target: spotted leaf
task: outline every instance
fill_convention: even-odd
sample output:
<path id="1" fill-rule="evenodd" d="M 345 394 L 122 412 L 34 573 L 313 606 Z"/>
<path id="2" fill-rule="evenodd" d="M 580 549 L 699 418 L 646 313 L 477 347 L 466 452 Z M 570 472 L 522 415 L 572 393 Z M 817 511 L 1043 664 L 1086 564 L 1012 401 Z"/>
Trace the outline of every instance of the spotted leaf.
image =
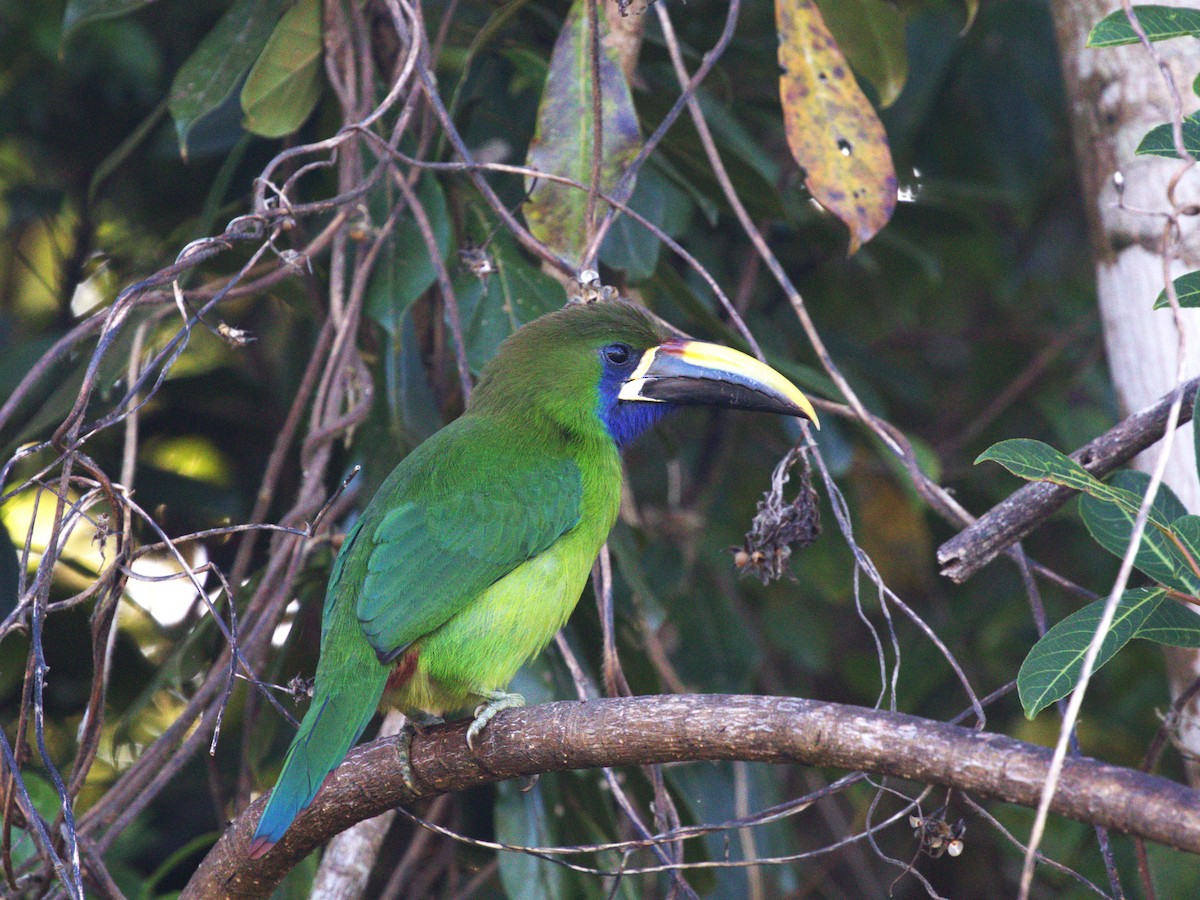
<path id="1" fill-rule="evenodd" d="M 779 35 L 780 88 L 786 134 L 794 158 L 806 171 L 806 185 L 815 199 L 847 225 L 850 231 L 849 253 L 853 253 L 889 221 L 897 201 L 897 183 L 885 131 L 878 117 L 859 86 L 845 59 L 812 0 L 776 0 L 776 16 Z"/>

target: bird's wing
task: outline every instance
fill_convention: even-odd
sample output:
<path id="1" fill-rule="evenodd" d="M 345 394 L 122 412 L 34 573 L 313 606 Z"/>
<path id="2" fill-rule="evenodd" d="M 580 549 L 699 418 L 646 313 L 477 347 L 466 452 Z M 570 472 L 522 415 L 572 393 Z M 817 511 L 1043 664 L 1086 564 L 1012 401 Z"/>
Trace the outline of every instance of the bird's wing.
<path id="1" fill-rule="evenodd" d="M 581 472 L 571 459 L 549 458 L 533 461 L 514 451 L 489 453 L 475 461 L 460 458 L 445 463 L 455 465 L 461 474 L 449 488 L 436 472 L 429 476 L 438 489 L 402 491 L 409 495 L 384 513 L 373 530 L 354 537 L 371 541 L 365 577 L 357 599 L 357 618 L 381 662 L 393 659 L 416 640 L 442 625 L 493 583 L 525 561 L 541 553 L 579 522 L 582 491 Z"/>

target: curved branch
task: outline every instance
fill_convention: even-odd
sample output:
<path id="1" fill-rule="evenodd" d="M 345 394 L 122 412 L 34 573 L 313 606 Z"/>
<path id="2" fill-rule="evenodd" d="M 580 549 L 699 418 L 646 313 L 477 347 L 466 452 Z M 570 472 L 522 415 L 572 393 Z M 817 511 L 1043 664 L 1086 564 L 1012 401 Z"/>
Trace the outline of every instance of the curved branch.
<path id="1" fill-rule="evenodd" d="M 1008 548 L 1031 533 L 1078 492 L 1069 488 L 1047 482 L 1034 482 L 1023 486 L 938 548 L 937 557 L 942 567 L 941 574 L 958 583 L 966 581 Z M 1131 415 L 1103 434 L 1069 455 L 1097 478 L 1104 477 L 1162 438 L 1167 425 L 1169 411 L 1176 392 L 1171 391 L 1154 404 Z M 1181 385 L 1183 393 L 1178 425 L 1191 421 L 1195 398 L 1200 386 L 1200 378 L 1195 378 Z"/>
<path id="2" fill-rule="evenodd" d="M 184 890 L 180 900 L 214 897 L 264 898 L 292 867 L 319 845 L 356 822 L 415 799 L 556 770 L 703 760 L 738 760 L 830 766 L 952 786 L 976 796 L 1036 807 L 1052 751 L 1010 738 L 896 713 L 794 698 L 712 695 L 675 695 L 554 703 L 500 713 L 485 732 L 474 754 L 465 746 L 466 721 L 437 728 L 413 739 L 412 756 L 417 792 L 406 789 L 397 763 L 396 738 L 382 738 L 353 750 L 277 846 L 261 859 L 249 859 L 247 850 L 265 798 L 257 800 L 228 827 Z M 1200 792 L 1169 780 L 1081 757 L 1067 759 L 1051 809 L 1058 814 L 1131 834 L 1179 849 L 1200 853 Z"/>

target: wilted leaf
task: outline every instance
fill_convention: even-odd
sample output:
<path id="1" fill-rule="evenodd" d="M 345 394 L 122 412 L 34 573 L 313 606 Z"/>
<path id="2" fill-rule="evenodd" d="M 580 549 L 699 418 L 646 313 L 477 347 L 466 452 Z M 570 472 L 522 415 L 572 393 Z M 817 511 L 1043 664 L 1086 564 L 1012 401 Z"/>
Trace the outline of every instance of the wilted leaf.
<path id="1" fill-rule="evenodd" d="M 168 104 L 175 123 L 181 151 L 186 158 L 188 134 L 196 122 L 216 109 L 227 99 L 243 76 L 262 51 L 285 5 L 287 0 L 236 0 L 178 71 L 171 85 Z"/>
<path id="2" fill-rule="evenodd" d="M 576 0 L 556 41 L 539 106 L 536 131 L 528 151 L 527 165 L 540 171 L 567 177 L 586 185 L 591 181 L 594 123 L 592 99 L 593 70 L 587 8 L 584 0 Z M 641 145 L 638 121 L 629 88 L 614 52 L 606 49 L 604 39 L 608 32 L 605 16 L 598 16 L 601 47 L 598 72 L 602 101 L 600 190 L 610 194 L 628 163 L 635 157 Z M 586 246 L 589 229 L 586 219 L 588 192 L 566 185 L 540 180 L 535 182 L 523 210 L 533 235 L 577 265 Z M 604 213 L 604 203 L 597 203 L 597 214 Z"/>
<path id="3" fill-rule="evenodd" d="M 1155 41 L 1200 33 L 1200 10 L 1156 5 L 1135 5 L 1133 8 L 1142 27 L 1150 41 Z M 1093 28 L 1087 40 L 1086 47 L 1098 48 L 1137 43 L 1139 39 L 1131 26 L 1124 9 L 1117 9 L 1098 22 Z"/>
<path id="4" fill-rule="evenodd" d="M 908 67 L 903 16 L 897 6 L 885 0 L 817 0 L 821 15 L 841 50 L 856 72 L 870 81 L 878 95 L 881 107 L 888 107 L 897 99 L 907 79 Z"/>
<path id="5" fill-rule="evenodd" d="M 1200 577 L 1193 572 L 1184 554 L 1172 538 L 1177 523 L 1185 518 L 1186 510 L 1166 485 L 1161 485 L 1152 506 L 1151 519 L 1143 533 L 1135 561 L 1137 568 L 1160 583 L 1187 593 L 1200 593 Z M 1128 546 L 1138 506 L 1102 500 L 1086 495 L 1080 499 L 1080 514 L 1089 532 L 1098 543 L 1118 558 L 1123 557 Z M 1127 492 L 1132 496 L 1143 496 L 1151 478 L 1143 472 L 1123 471 L 1114 474 L 1108 486 Z"/>
<path id="6" fill-rule="evenodd" d="M 151 4 L 156 0 L 70 0 L 66 7 L 63 18 L 61 39 L 63 43 L 77 30 L 91 23 L 128 14 Z"/>
<path id="7" fill-rule="evenodd" d="M 1106 600 L 1098 600 L 1079 610 L 1052 627 L 1033 647 L 1020 668 L 1017 680 L 1019 694 L 1026 716 L 1032 719 L 1044 708 L 1071 693 L 1078 683 L 1084 657 L 1102 616 Z M 1095 664 L 1097 671 L 1134 636 L 1166 596 L 1162 588 L 1141 588 L 1127 591 L 1119 598 L 1111 629 L 1105 637 Z"/>
<path id="8" fill-rule="evenodd" d="M 1136 154 L 1163 157 L 1176 159 L 1180 158 L 1176 150 L 1171 123 L 1164 123 L 1153 128 L 1143 137 L 1136 150 Z M 1182 122 L 1183 143 L 1186 150 L 1194 156 L 1200 154 L 1200 111 L 1185 117 Z"/>
<path id="9" fill-rule="evenodd" d="M 806 184 L 813 197 L 849 227 L 851 255 L 890 221 L 897 199 L 897 182 L 883 125 L 859 86 L 812 0 L 776 0 L 776 15 L 779 38 L 780 87 L 786 134 L 793 156 L 806 172 Z"/>
<path id="10" fill-rule="evenodd" d="M 245 115 L 243 126 L 246 130 L 264 137 L 278 138 L 296 131 L 308 118 L 320 97 L 322 84 L 321 77 L 322 32 L 321 23 L 321 0 L 298 0 L 295 6 L 282 16 L 248 75 L 241 91 L 240 102 Z"/>
<path id="11" fill-rule="evenodd" d="M 1175 279 L 1173 283 L 1179 303 L 1182 308 L 1193 308 L 1200 307 L 1200 271 L 1188 273 Z M 1157 296 L 1153 309 L 1169 307 L 1169 303 L 1165 289 Z"/>

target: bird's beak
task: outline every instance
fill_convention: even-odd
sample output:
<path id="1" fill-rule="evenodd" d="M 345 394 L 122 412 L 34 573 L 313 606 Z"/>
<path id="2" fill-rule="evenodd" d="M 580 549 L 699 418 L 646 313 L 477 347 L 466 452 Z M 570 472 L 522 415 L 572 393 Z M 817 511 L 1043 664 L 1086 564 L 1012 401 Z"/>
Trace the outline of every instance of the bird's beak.
<path id="1" fill-rule="evenodd" d="M 807 397 L 785 377 L 775 370 L 747 354 L 716 344 L 680 340 L 667 342 L 647 350 L 629 379 L 622 384 L 618 397 L 627 401 L 667 402 L 684 405 L 705 405 L 746 410 L 770 412 L 806 418 L 820 428 L 816 411 Z"/>

